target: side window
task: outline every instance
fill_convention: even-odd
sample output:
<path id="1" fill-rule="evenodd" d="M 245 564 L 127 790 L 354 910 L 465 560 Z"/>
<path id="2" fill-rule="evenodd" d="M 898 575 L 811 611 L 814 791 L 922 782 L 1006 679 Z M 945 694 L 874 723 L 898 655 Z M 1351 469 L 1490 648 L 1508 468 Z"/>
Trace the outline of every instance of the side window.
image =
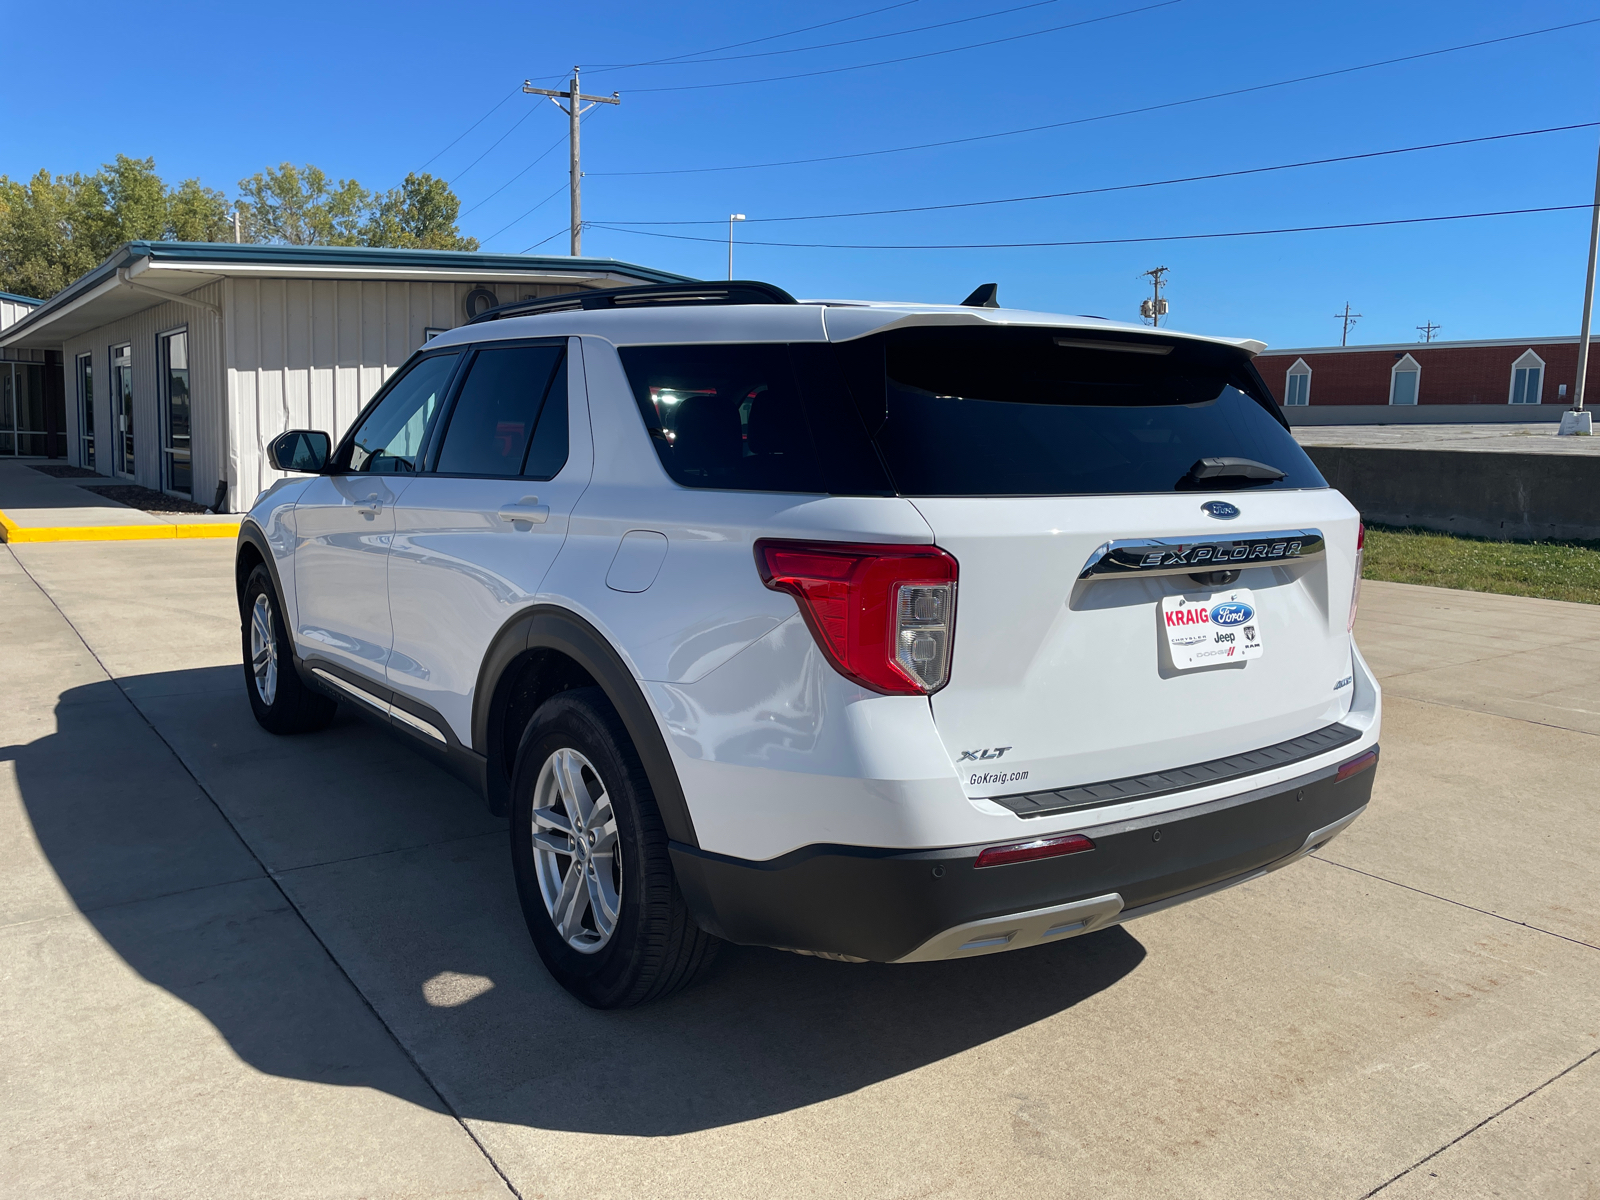
<path id="1" fill-rule="evenodd" d="M 639 406 L 664 467 L 675 482 L 688 487 L 774 491 L 827 491 L 787 345 L 683 345 L 622 347 L 618 350 Z"/>
<path id="2" fill-rule="evenodd" d="M 563 354 L 550 385 L 523 471 L 524 476 L 539 480 L 553 479 L 566 464 L 569 450 L 568 377 L 566 356 Z"/>
<path id="3" fill-rule="evenodd" d="M 564 347 L 537 345 L 484 348 L 476 353 L 451 413 L 434 470 L 438 472 L 498 477 L 522 476 L 531 457 L 530 448 L 553 439 L 540 437 L 546 424 L 542 409 L 554 417 L 559 408 L 560 438 L 560 466 L 566 458 Z M 547 395 L 561 403 L 547 403 Z M 559 394 L 554 386 L 560 375 Z"/>
<path id="4" fill-rule="evenodd" d="M 363 473 L 411 473 L 417 469 L 416 459 L 429 424 L 443 398 L 443 393 L 458 358 L 456 353 L 429 356 L 422 359 L 390 386 L 377 405 L 364 418 L 335 469 Z"/>

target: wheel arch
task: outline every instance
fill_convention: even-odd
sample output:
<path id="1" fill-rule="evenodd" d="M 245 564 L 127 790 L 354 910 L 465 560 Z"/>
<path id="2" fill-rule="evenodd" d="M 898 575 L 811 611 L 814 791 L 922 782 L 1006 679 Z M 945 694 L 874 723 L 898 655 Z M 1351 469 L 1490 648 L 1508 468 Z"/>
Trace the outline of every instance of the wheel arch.
<path id="1" fill-rule="evenodd" d="M 264 565 L 272 580 L 280 608 L 287 613 L 285 592 L 275 559 L 264 532 L 253 522 L 247 519 L 241 522 L 234 569 L 236 596 L 243 620 L 245 587 L 251 573 L 257 565 Z"/>
<path id="2" fill-rule="evenodd" d="M 687 803 L 658 720 L 634 674 L 603 634 L 579 615 L 557 606 L 539 605 L 514 617 L 496 635 L 482 664 L 475 692 L 471 734 L 473 750 L 485 756 L 485 793 L 491 810 L 503 816 L 508 810 L 510 787 L 508 755 L 514 755 L 523 727 L 539 704 L 561 691 L 580 686 L 599 686 L 615 707 L 641 759 L 670 839 L 698 847 Z"/>

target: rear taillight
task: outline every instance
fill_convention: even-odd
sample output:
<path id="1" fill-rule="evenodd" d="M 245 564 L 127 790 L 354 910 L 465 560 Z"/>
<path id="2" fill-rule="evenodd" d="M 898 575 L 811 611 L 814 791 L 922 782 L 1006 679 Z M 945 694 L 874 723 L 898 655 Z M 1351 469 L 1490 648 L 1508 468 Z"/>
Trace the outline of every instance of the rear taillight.
<path id="1" fill-rule="evenodd" d="M 940 689 L 949 679 L 958 566 L 954 557 L 935 547 L 762 540 L 755 544 L 756 563 L 766 586 L 793 595 L 818 645 L 836 669 L 862 686 L 887 694 L 926 694 Z"/>
<path id="2" fill-rule="evenodd" d="M 1358 524 L 1358 532 L 1357 547 L 1354 563 L 1354 577 L 1347 630 L 1352 631 L 1357 612 L 1360 596 L 1364 564 L 1364 524 Z"/>
<path id="3" fill-rule="evenodd" d="M 987 848 L 980 853 L 975 863 L 975 867 L 981 868 L 1055 857 L 1089 851 L 1095 849 L 1093 841 L 1080 833 L 1049 837 L 1045 837 L 1026 842 Z"/>

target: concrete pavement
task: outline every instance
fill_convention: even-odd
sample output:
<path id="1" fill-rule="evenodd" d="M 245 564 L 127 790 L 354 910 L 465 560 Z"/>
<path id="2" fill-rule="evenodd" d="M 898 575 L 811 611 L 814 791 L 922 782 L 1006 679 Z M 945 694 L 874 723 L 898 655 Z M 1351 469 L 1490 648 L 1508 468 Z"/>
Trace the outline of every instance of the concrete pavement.
<path id="1" fill-rule="evenodd" d="M 1292 432 L 1302 446 L 1342 446 L 1600 456 L 1600 438 L 1576 436 L 1558 437 L 1553 424 L 1392 424 L 1388 425 L 1346 425 L 1338 426 L 1296 425 Z"/>
<path id="2" fill-rule="evenodd" d="M 1368 582 L 1358 634 L 1387 689 L 1384 758 L 1369 814 L 1318 857 L 1251 884 L 1090 938 L 988 959 L 907 967 L 844 964 L 731 947 L 707 984 L 650 1009 L 590 1012 L 551 983 L 529 947 L 509 881 L 503 821 L 395 740 L 348 717 L 317 736 L 274 740 L 253 725 L 243 691 L 228 544 L 162 542 L 0 548 L 0 1019 L 0 1159 L 18 1196 L 856 1196 L 1135 1197 L 1600 1196 L 1600 853 L 1592 834 L 1599 818 L 1600 640 L 1590 607 Z"/>

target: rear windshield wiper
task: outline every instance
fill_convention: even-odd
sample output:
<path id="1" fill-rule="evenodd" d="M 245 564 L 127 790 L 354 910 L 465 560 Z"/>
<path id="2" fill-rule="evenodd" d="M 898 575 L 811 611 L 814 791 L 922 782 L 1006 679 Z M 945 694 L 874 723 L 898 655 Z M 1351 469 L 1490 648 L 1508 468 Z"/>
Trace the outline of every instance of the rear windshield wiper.
<path id="1" fill-rule="evenodd" d="M 1226 456 L 1202 458 L 1196 461 L 1176 485 L 1178 490 L 1195 490 L 1226 482 L 1246 485 L 1273 483 L 1286 478 L 1285 472 L 1268 464 L 1246 458 Z"/>

